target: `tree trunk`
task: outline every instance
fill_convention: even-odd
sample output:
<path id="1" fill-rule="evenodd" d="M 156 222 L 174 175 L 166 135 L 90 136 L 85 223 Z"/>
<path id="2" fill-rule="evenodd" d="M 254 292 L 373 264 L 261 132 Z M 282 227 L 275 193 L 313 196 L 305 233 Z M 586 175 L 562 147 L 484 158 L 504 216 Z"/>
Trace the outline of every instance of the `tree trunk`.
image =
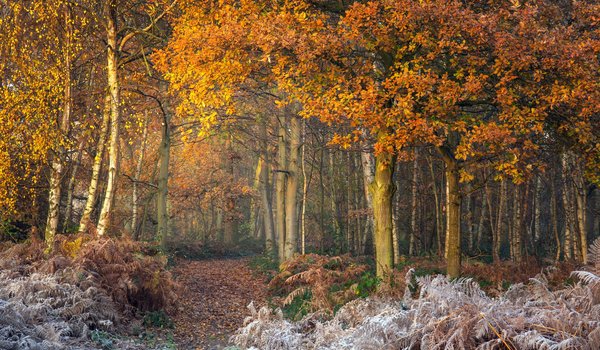
<path id="1" fill-rule="evenodd" d="M 445 156 L 444 158 L 446 165 L 446 190 L 447 196 L 446 200 L 447 216 L 446 232 L 447 252 L 447 273 L 450 278 L 456 278 L 460 276 L 461 260 L 461 250 L 460 219 L 461 196 L 459 186 L 459 172 L 458 165 L 452 156 Z"/>
<path id="2" fill-rule="evenodd" d="M 118 169 L 119 153 L 120 106 L 120 96 L 118 76 L 117 37 L 116 21 L 117 19 L 115 0 L 105 1 L 105 9 L 107 21 L 107 66 L 108 86 L 110 97 L 110 113 L 111 117 L 108 176 L 105 195 L 102 209 L 100 213 L 97 234 L 100 236 L 104 236 L 109 228 L 113 202 L 116 190 L 116 185 Z"/>
<path id="3" fill-rule="evenodd" d="M 417 229 L 418 220 L 417 222 L 418 204 L 418 195 L 417 191 L 418 179 L 418 154 L 415 150 L 415 158 L 413 164 L 413 175 L 411 187 L 412 202 L 411 205 L 411 231 L 409 241 L 409 255 L 412 256 L 416 254 L 416 247 L 415 245 L 418 228 Z"/>
<path id="4" fill-rule="evenodd" d="M 138 230 L 138 212 L 139 206 L 138 183 L 141 176 L 143 163 L 145 154 L 148 130 L 149 117 L 146 115 L 144 123 L 143 130 L 142 142 L 140 146 L 140 152 L 135 171 L 134 176 L 132 188 L 132 216 L 131 225 L 132 237 L 136 237 Z"/>
<path id="5" fill-rule="evenodd" d="M 382 278 L 386 278 L 389 274 L 393 265 L 392 230 L 392 199 L 394 190 L 393 181 L 393 175 L 395 159 L 392 154 L 382 152 L 375 157 L 375 171 L 374 178 L 369 187 L 372 196 L 374 224 L 374 239 L 377 277 Z M 379 133 L 379 138 L 385 135 Z"/>
<path id="6" fill-rule="evenodd" d="M 110 120 L 110 102 L 111 98 L 109 93 L 105 97 L 105 107 L 103 113 L 102 123 L 96 149 L 96 153 L 94 157 L 92 169 L 92 174 L 89 187 L 88 188 L 88 195 L 82 216 L 79 225 L 79 233 L 82 234 L 87 232 L 91 219 L 91 215 L 95 206 L 102 163 L 106 142 Z"/>
<path id="7" fill-rule="evenodd" d="M 223 227 L 223 242 L 228 245 L 234 244 L 235 236 L 237 233 L 238 223 L 236 215 L 236 197 L 226 194 Z M 231 136 L 229 136 L 226 141 L 226 147 L 228 155 L 227 158 L 228 163 L 227 166 L 227 171 L 232 182 L 234 178 L 234 160 L 236 157 L 231 140 Z"/>
<path id="8" fill-rule="evenodd" d="M 376 170 L 375 163 L 375 158 L 371 150 L 369 149 L 363 143 L 361 153 L 361 159 L 363 175 L 363 182 L 365 193 L 365 200 L 367 205 L 367 209 L 370 211 L 365 222 L 365 228 L 361 237 L 360 243 L 363 248 L 363 254 L 367 254 L 370 248 L 368 245 L 369 238 L 374 231 L 374 210 L 373 195 L 370 189 L 371 184 L 375 182 L 375 174 Z"/>
<path id="9" fill-rule="evenodd" d="M 342 252 L 344 247 L 341 247 L 343 240 L 341 239 L 342 231 L 342 226 L 339 219 L 340 215 L 340 209 L 337 202 L 338 200 L 338 194 L 336 180 L 336 171 L 337 167 L 334 158 L 334 154 L 333 150 L 329 150 L 328 155 L 329 164 L 330 194 L 331 224 L 333 234 L 332 235 L 332 239 L 335 247 L 338 252 Z"/>
<path id="10" fill-rule="evenodd" d="M 286 138 L 287 140 L 285 125 L 285 118 L 278 118 L 279 125 L 278 144 L 278 160 L 276 174 L 276 222 L 278 241 L 278 253 L 279 261 L 281 262 L 285 261 L 285 239 L 286 235 L 285 228 L 286 230 L 285 211 L 285 199 L 286 165 Z"/>
<path id="11" fill-rule="evenodd" d="M 266 252 L 270 254 L 275 254 L 275 235 L 273 225 L 273 216 L 271 202 L 271 198 L 269 194 L 270 185 L 269 176 L 270 164 L 268 146 L 267 121 L 263 120 L 260 124 L 260 128 L 261 140 L 260 139 L 262 160 L 260 178 L 261 176 L 261 185 L 260 189 L 261 193 L 262 209 L 263 218 L 265 233 L 265 244 Z"/>
<path id="12" fill-rule="evenodd" d="M 565 218 L 564 241 L 564 256 L 565 260 L 571 260 L 573 257 L 573 251 L 574 245 L 573 238 L 574 234 L 572 225 L 573 219 L 571 209 L 571 204 L 569 198 L 569 185 L 567 179 L 567 175 L 570 171 L 568 163 L 568 157 L 566 153 L 562 153 L 561 158 L 562 172 L 561 176 L 562 184 L 562 199 L 564 211 Z"/>
<path id="13" fill-rule="evenodd" d="M 428 163 L 431 177 L 432 181 L 432 187 L 434 196 L 435 214 L 435 219 L 436 227 L 435 225 L 436 237 L 437 249 L 437 253 L 441 258 L 442 252 L 442 241 L 441 237 L 442 229 L 442 213 L 441 206 L 437 184 L 436 179 L 435 173 L 433 167 L 433 162 L 429 156 L 427 156 Z"/>
<path id="14" fill-rule="evenodd" d="M 61 182 L 63 175 L 64 149 L 64 145 L 59 145 L 57 151 L 52 159 L 49 184 L 48 207 L 48 213 L 45 231 L 45 242 L 48 250 L 53 249 L 54 239 L 58 230 L 60 211 L 61 189 Z M 65 63 L 64 72 L 65 72 L 63 109 L 59 127 L 63 137 L 67 137 L 69 131 L 72 105 L 71 60 L 71 43 L 72 27 L 70 7 L 66 3 L 64 7 L 65 33 L 65 38 L 64 53 Z"/>
<path id="15" fill-rule="evenodd" d="M 580 242 L 580 253 L 583 264 L 587 264 L 588 260 L 587 253 L 586 211 L 587 210 L 585 181 L 583 175 L 582 163 L 576 161 L 575 170 L 573 176 L 575 191 L 576 213 L 577 225 Z"/>
<path id="16" fill-rule="evenodd" d="M 299 165 L 301 141 L 301 129 L 299 117 L 293 115 L 290 119 L 289 160 L 287 171 L 285 201 L 285 215 L 286 227 L 284 255 L 285 260 L 291 259 L 297 252 L 298 226 L 298 177 L 300 168 Z"/>
<path id="17" fill-rule="evenodd" d="M 522 235 L 521 228 L 522 215 L 521 210 L 521 197 L 522 193 L 520 185 L 515 185 L 513 195 L 513 209 L 512 230 L 511 228 L 512 233 L 510 242 L 512 258 L 513 262 L 520 263 L 522 260 L 522 251 L 521 253 L 522 246 L 521 239 Z"/>
<path id="18" fill-rule="evenodd" d="M 471 183 L 467 183 L 466 186 L 466 211 L 466 231 L 468 242 L 468 251 L 473 252 L 474 241 L 473 218 L 473 212 L 474 210 L 472 188 Z"/>
<path id="19" fill-rule="evenodd" d="M 498 208 L 496 222 L 496 227 L 493 231 L 493 245 L 492 249 L 493 255 L 493 259 L 494 263 L 500 263 L 500 256 L 501 240 L 503 227 L 504 207 L 506 199 L 506 188 L 507 190 L 506 180 L 502 179 L 500 185 L 498 203 Z M 491 199 L 492 198 L 488 197 L 488 207 L 491 219 L 492 213 L 492 204 Z"/>
<path id="20" fill-rule="evenodd" d="M 534 246 L 536 249 L 541 238 L 541 216 L 542 198 L 541 193 L 542 195 L 542 190 L 541 175 L 538 174 L 535 179 L 534 198 L 534 203 L 535 207 L 534 212 L 534 232 L 533 236 Z"/>
<path id="21" fill-rule="evenodd" d="M 556 244 L 555 262 L 559 262 L 562 250 L 561 243 L 558 226 L 557 211 L 557 197 L 556 186 L 553 178 L 551 181 L 551 213 L 550 213 L 554 236 Z"/>
<path id="22" fill-rule="evenodd" d="M 306 254 L 306 216 L 307 198 L 309 187 L 309 179 L 307 178 L 306 165 L 306 119 L 303 122 L 303 127 L 302 136 L 303 140 L 302 145 L 302 154 L 301 158 L 302 162 L 302 166 L 303 188 L 302 192 L 301 225 L 301 254 Z M 311 169 L 311 176 L 312 174 L 312 167 Z"/>
<path id="23" fill-rule="evenodd" d="M 170 159 L 171 137 L 171 114 L 170 107 L 168 100 L 164 100 L 162 110 L 163 116 L 161 132 L 161 142 L 159 146 L 159 169 L 157 185 L 158 186 L 157 193 L 157 236 L 163 251 L 166 250 L 166 246 L 170 228 L 168 204 L 168 190 L 169 168 Z M 166 94 L 166 86 L 161 88 Z"/>
<path id="24" fill-rule="evenodd" d="M 83 150 L 84 144 L 85 144 L 83 140 L 81 140 L 73 162 L 71 174 L 67 188 L 67 195 L 66 206 L 63 224 L 63 232 L 69 229 L 72 222 L 71 218 L 72 216 L 73 201 L 73 197 L 75 182 L 78 172 L 81 161 Z"/>
<path id="25" fill-rule="evenodd" d="M 261 210 L 261 206 L 262 200 L 259 200 L 251 196 L 250 203 L 249 233 L 250 236 L 260 240 L 262 235 L 259 225 L 259 218 Z M 258 160 L 256 164 L 253 186 L 254 193 L 260 192 L 261 174 L 263 166 L 263 160 L 262 155 L 259 155 Z"/>
<path id="26" fill-rule="evenodd" d="M 483 231 L 487 208 L 486 197 L 487 197 L 484 191 L 482 191 L 481 198 L 481 202 L 479 219 L 477 229 L 476 247 L 478 251 L 480 249 L 483 235 Z"/>

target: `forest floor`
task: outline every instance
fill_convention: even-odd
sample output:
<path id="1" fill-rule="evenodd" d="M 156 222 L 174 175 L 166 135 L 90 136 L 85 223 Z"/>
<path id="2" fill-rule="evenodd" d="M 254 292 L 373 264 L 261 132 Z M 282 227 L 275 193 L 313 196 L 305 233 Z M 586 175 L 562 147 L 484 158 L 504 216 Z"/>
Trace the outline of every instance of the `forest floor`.
<path id="1" fill-rule="evenodd" d="M 266 305 L 267 291 L 266 280 L 249 267 L 249 258 L 240 259 L 217 259 L 196 261 L 192 260 L 179 260 L 172 271 L 179 286 L 178 310 L 173 317 L 175 327 L 173 331 L 173 339 L 179 349 L 223 349 L 228 343 L 228 339 L 234 331 L 242 326 L 244 319 L 249 313 L 247 306 L 251 301 L 258 307 Z"/>

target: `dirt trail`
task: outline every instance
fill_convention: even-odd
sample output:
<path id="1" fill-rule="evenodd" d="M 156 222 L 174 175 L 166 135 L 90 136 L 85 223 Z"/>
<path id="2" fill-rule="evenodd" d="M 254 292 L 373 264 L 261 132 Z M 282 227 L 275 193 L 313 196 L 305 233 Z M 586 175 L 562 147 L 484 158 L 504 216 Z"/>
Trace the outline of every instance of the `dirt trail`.
<path id="1" fill-rule="evenodd" d="M 233 332 L 243 324 L 243 320 L 248 314 L 247 305 L 252 301 L 257 305 L 264 305 L 266 296 L 266 286 L 263 278 L 254 274 L 248 265 L 249 259 L 219 259 L 217 260 L 189 261 L 183 260 L 179 262 L 173 272 L 182 289 L 179 291 L 178 312 L 173 318 L 175 324 L 174 339 L 180 349 L 222 349 Z"/>

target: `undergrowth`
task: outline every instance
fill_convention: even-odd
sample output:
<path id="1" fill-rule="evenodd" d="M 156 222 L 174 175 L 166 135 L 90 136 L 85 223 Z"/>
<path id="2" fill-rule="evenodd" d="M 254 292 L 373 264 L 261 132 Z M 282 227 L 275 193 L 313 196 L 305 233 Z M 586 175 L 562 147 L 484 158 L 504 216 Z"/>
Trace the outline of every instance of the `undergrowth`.
<path id="1" fill-rule="evenodd" d="M 250 304 L 251 315 L 231 339 L 239 348 L 292 349 L 495 349 L 546 349 L 550 350 L 577 349 L 600 349 L 600 238 L 591 246 L 589 257 L 593 263 L 585 269 L 573 272 L 574 285 L 566 285 L 559 280 L 565 276 L 557 267 L 547 267 L 526 283 L 515 282 L 496 297 L 491 297 L 482 290 L 479 283 L 472 278 L 449 279 L 442 275 L 415 276 L 415 269 L 409 269 L 405 277 L 406 290 L 403 298 L 375 297 L 354 300 L 343 306 L 332 318 L 324 319 L 321 313 L 310 313 L 297 322 L 286 320 L 282 311 L 265 308 L 257 310 Z M 492 284 L 509 279 L 502 272 L 496 276 L 488 276 Z M 515 269 L 514 275 L 522 272 Z"/>
<path id="2" fill-rule="evenodd" d="M 370 287 L 375 287 L 376 283 L 369 280 L 367 276 L 368 266 L 347 255 L 330 257 L 314 254 L 307 254 L 298 256 L 280 265 L 280 272 L 269 282 L 269 288 L 275 296 L 274 301 L 282 305 L 287 315 L 296 318 L 300 317 L 310 312 L 319 312 L 330 314 L 342 305 L 355 298 L 368 294 Z"/>
<path id="3" fill-rule="evenodd" d="M 0 349 L 45 349 L 62 348 L 64 342 L 88 340 L 93 333 L 114 331 L 121 325 L 122 316 L 130 317 L 141 311 L 171 310 L 175 301 L 175 284 L 166 268 L 166 259 L 152 246 L 122 238 L 93 239 L 88 236 L 57 236 L 54 248 L 50 254 L 45 253 L 46 245 L 36 240 L 12 246 L 0 253 Z M 96 344 L 102 348 L 107 344 Z"/>

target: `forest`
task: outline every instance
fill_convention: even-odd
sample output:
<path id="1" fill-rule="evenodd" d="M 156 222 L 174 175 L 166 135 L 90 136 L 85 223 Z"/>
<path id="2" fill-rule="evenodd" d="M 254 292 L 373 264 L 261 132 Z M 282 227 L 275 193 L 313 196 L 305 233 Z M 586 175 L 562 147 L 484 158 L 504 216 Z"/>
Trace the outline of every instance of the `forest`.
<path id="1" fill-rule="evenodd" d="M 587 0 L 0 0 L 0 349 L 556 349 L 600 349 L 600 1 Z"/>

